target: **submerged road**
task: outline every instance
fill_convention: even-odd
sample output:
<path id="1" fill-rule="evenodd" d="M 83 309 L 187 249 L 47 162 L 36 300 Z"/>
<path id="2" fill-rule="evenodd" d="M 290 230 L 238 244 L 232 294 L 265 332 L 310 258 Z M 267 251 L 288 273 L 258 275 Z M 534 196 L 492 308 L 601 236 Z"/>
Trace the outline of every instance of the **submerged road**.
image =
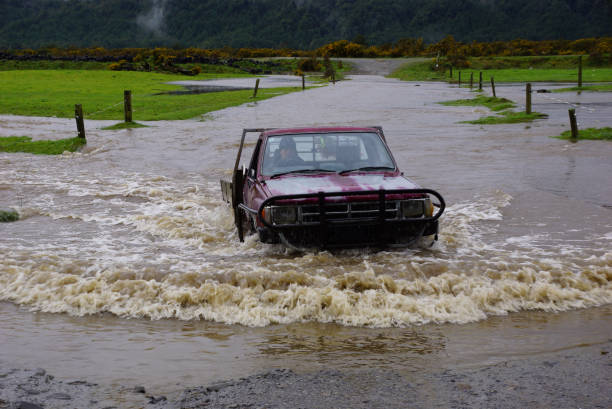
<path id="1" fill-rule="evenodd" d="M 69 402 L 75 407 L 243 407 L 247 405 L 278 407 L 438 407 L 611 406 L 604 383 L 610 376 L 612 276 L 611 145 L 604 141 L 581 141 L 574 144 L 549 137 L 567 129 L 567 107 L 576 106 L 581 127 L 612 126 L 612 102 L 607 93 L 534 94 L 533 109 L 550 116 L 530 124 L 479 126 L 458 123 L 490 114 L 483 108 L 441 106 L 440 101 L 471 97 L 471 91 L 442 83 L 409 83 L 372 75 L 355 75 L 349 81 L 215 112 L 202 120 L 150 122 L 150 128 L 102 132 L 109 121 L 87 121 L 88 143 L 83 152 L 52 157 L 0 153 L 0 207 L 16 206 L 24 218 L 18 222 L 0 225 L 0 381 L 0 406 L 23 400 L 60 408 Z M 230 211 L 221 201 L 218 182 L 231 169 L 242 128 L 327 125 L 382 125 L 401 169 L 419 184 L 441 191 L 450 206 L 441 222 L 440 240 L 433 248 L 377 252 L 369 250 L 296 254 L 249 239 L 243 245 L 236 239 Z M 29 134 L 36 138 L 58 138 L 73 133 L 73 120 L 0 116 L 0 136 Z M 521 103 L 522 87 L 499 83 L 497 94 Z M 210 388 L 185 391 L 184 387 L 206 385 Z M 21 370 L 42 367 L 48 372 Z M 141 385 L 148 393 L 134 392 Z M 575 379 L 592 379 L 588 385 Z"/>

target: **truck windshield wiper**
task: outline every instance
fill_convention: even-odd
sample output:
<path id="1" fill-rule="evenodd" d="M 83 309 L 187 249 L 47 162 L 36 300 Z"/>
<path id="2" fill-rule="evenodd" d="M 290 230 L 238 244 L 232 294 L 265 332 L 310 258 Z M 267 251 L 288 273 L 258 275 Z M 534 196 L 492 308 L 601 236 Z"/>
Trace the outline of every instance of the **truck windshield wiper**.
<path id="1" fill-rule="evenodd" d="M 271 178 L 275 178 L 284 175 L 296 173 L 318 173 L 323 172 L 330 173 L 334 173 L 337 171 L 325 169 L 314 169 L 310 168 L 308 169 L 300 169 L 279 173 L 275 174 L 271 176 Z"/>
<path id="2" fill-rule="evenodd" d="M 358 171 L 362 171 L 383 170 L 395 170 L 395 168 L 386 166 L 368 166 L 366 167 L 362 167 L 353 169 L 349 169 L 341 171 L 338 172 L 339 175 L 343 175 L 347 173 Z"/>

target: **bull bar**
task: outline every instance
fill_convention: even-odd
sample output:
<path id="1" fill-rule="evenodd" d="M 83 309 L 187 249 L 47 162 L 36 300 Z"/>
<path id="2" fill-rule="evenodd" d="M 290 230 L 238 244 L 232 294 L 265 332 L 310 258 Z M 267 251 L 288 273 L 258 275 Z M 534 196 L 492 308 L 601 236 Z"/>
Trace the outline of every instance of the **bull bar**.
<path id="1" fill-rule="evenodd" d="M 325 243 L 328 227 L 339 226 L 375 226 L 382 231 L 388 226 L 415 223 L 424 225 L 434 224 L 444 212 L 446 205 L 442 196 L 436 191 L 429 189 L 393 189 L 389 190 L 364 191 L 326 192 L 273 196 L 267 199 L 260 205 L 258 210 L 250 209 L 242 203 L 238 206 L 256 216 L 264 226 L 274 232 L 281 234 L 285 231 L 297 228 L 319 228 L 320 242 Z M 327 198 L 342 197 L 357 196 L 367 197 L 369 202 L 378 202 L 378 208 L 374 217 L 370 217 L 338 220 L 330 220 L 327 216 L 326 205 L 340 202 L 326 201 Z M 318 221 L 305 224 L 299 223 L 276 225 L 267 221 L 263 215 L 264 207 L 271 205 L 284 205 L 294 201 L 298 202 L 290 204 L 300 205 L 309 204 L 318 207 Z M 418 199 L 423 199 L 429 195 L 435 197 L 440 203 L 431 203 L 437 208 L 437 212 L 431 216 L 414 217 L 387 219 L 387 201 Z M 392 199 L 387 196 L 394 196 Z M 374 195 L 378 199 L 373 199 Z"/>

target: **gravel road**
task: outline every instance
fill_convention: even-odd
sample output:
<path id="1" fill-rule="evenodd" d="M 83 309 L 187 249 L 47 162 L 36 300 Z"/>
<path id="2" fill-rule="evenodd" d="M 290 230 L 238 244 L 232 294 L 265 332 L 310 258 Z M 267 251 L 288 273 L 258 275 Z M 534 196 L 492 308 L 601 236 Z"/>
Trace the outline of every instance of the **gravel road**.
<path id="1" fill-rule="evenodd" d="M 386 76 L 401 66 L 410 62 L 414 63 L 429 60 L 426 58 L 417 57 L 419 58 L 405 58 L 383 59 L 353 58 L 341 58 L 342 61 L 350 63 L 352 68 L 348 74 L 369 75 L 377 75 Z"/>
<path id="2" fill-rule="evenodd" d="M 611 340 L 601 345 L 581 346 L 548 354 L 509 360 L 493 365 L 451 369 L 428 373 L 414 373 L 402 374 L 392 371 L 362 369 L 354 371 L 325 370 L 308 373 L 296 373 L 287 369 L 276 369 L 233 380 L 224 380 L 203 386 L 189 387 L 171 396 L 162 396 L 137 385 L 128 385 L 113 389 L 90 383 L 85 380 L 57 380 L 43 369 L 28 370 L 0 368 L 0 409 L 119 408 L 178 408 L 185 409 L 210 408 L 446 408 L 612 408 L 611 381 L 612 377 Z"/>

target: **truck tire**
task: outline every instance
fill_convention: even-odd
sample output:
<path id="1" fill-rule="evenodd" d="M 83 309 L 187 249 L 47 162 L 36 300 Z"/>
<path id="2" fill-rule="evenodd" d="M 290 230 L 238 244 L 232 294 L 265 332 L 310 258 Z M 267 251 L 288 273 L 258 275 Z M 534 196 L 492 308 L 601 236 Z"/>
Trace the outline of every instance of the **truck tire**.
<path id="1" fill-rule="evenodd" d="M 242 210 L 238 206 L 243 200 L 243 193 L 244 177 L 242 169 L 237 169 L 234 173 L 232 180 L 232 205 L 234 212 L 234 220 L 240 242 L 244 242 L 244 215 Z"/>

